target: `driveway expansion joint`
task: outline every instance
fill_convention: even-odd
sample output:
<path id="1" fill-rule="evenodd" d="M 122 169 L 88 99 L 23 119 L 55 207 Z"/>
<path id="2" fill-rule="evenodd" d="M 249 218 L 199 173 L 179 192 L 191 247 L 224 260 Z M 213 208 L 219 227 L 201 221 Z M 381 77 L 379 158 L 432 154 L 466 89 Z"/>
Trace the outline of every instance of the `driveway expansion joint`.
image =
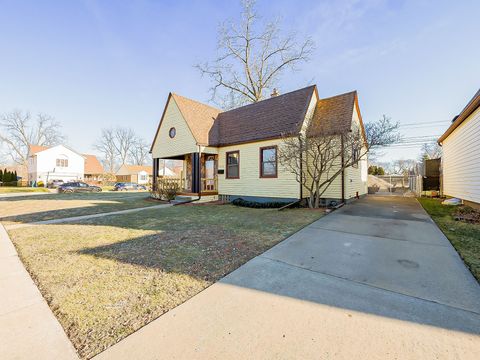
<path id="1" fill-rule="evenodd" d="M 424 242 L 412 240 L 395 238 L 384 236 L 365 234 L 356 233 L 342 230 L 334 230 L 327 228 L 313 225 L 312 227 L 316 229 L 326 230 L 326 231 L 343 233 L 346 234 L 350 234 L 363 237 L 371 237 L 375 238 L 388 240 L 399 241 L 410 243 L 439 247 L 450 247 L 449 243 L 444 245 L 442 244 L 435 244 Z"/>
<path id="2" fill-rule="evenodd" d="M 413 295 L 400 292 L 380 287 L 363 282 L 354 280 L 344 277 L 333 274 L 311 269 L 297 265 L 293 264 L 280 260 L 271 258 L 263 254 L 258 256 L 264 259 L 282 264 L 291 267 L 298 269 L 315 273 L 345 281 L 350 282 L 367 287 L 407 297 L 418 300 L 427 302 L 457 310 L 480 316 L 480 313 L 470 310 L 453 306 L 448 304 L 443 303 L 432 300 L 419 297 Z"/>

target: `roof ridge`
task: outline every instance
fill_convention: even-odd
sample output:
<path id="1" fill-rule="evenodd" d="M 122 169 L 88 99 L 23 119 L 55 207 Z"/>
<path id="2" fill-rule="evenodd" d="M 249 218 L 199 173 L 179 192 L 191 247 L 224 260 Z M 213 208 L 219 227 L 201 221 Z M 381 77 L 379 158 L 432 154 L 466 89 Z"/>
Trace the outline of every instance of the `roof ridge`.
<path id="1" fill-rule="evenodd" d="M 343 96 L 357 93 L 357 90 L 354 90 L 340 94 L 328 97 L 323 98 L 319 98 L 320 102 L 322 100 L 327 100 Z"/>
<path id="2" fill-rule="evenodd" d="M 222 112 L 222 110 L 213 106 L 204 103 L 194 99 L 187 97 L 184 96 L 174 92 L 171 92 L 172 96 L 176 97 L 180 97 L 180 98 L 188 100 L 196 103 L 210 108 L 216 110 L 220 112 Z"/>
<path id="3" fill-rule="evenodd" d="M 231 112 L 236 110 L 241 109 L 271 100 L 277 99 L 283 97 L 287 95 L 290 95 L 297 92 L 303 91 L 310 88 L 315 88 L 316 84 L 312 85 L 311 85 L 298 89 L 285 93 L 272 97 L 267 98 L 254 102 L 244 105 L 240 106 L 236 108 L 221 112 L 224 113 Z"/>

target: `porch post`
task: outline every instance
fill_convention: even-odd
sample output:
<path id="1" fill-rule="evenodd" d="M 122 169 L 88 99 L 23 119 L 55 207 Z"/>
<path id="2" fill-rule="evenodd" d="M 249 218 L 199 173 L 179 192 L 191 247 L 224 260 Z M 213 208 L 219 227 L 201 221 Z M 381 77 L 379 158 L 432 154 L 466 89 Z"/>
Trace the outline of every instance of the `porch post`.
<path id="1" fill-rule="evenodd" d="M 191 154 L 192 174 L 192 190 L 190 190 L 194 193 L 199 193 L 200 191 L 200 169 L 201 171 L 200 156 L 198 152 L 197 153 L 193 153 Z"/>
<path id="2" fill-rule="evenodd" d="M 153 158 L 153 171 L 152 178 L 153 176 L 152 183 L 152 188 L 155 192 L 157 186 L 157 182 L 158 170 L 159 159 L 157 158 Z"/>

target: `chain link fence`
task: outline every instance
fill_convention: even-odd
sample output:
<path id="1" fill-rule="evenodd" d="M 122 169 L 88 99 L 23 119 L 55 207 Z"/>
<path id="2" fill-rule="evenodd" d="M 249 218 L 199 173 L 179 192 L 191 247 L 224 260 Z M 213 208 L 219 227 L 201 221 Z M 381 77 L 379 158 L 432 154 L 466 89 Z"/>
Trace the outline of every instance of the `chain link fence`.
<path id="1" fill-rule="evenodd" d="M 388 196 L 420 196 L 422 189 L 422 176 L 418 175 L 369 175 L 369 194 L 372 194 Z"/>

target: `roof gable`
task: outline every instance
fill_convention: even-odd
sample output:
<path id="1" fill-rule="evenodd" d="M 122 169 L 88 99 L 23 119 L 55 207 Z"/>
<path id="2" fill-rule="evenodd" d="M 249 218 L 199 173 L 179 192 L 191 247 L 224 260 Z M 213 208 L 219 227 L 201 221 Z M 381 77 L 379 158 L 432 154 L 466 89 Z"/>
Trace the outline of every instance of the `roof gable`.
<path id="1" fill-rule="evenodd" d="M 54 149 L 57 148 L 63 148 L 76 154 L 82 157 L 84 157 L 85 156 L 67 146 L 60 144 L 56 145 L 48 146 L 32 145 L 29 145 L 29 152 L 30 156 L 35 155 L 41 152 Z"/>
<path id="2" fill-rule="evenodd" d="M 356 91 L 351 92 L 319 100 L 316 105 L 314 114 L 307 133 L 312 136 L 319 135 L 334 135 L 343 134 L 351 130 L 353 113 L 354 110 Z"/>
<path id="3" fill-rule="evenodd" d="M 187 123 L 197 143 L 201 145 L 208 145 L 209 139 L 209 132 L 221 110 L 215 108 L 197 101 L 189 99 L 179 95 L 172 93 L 172 96 L 176 103 L 184 119 Z"/>

